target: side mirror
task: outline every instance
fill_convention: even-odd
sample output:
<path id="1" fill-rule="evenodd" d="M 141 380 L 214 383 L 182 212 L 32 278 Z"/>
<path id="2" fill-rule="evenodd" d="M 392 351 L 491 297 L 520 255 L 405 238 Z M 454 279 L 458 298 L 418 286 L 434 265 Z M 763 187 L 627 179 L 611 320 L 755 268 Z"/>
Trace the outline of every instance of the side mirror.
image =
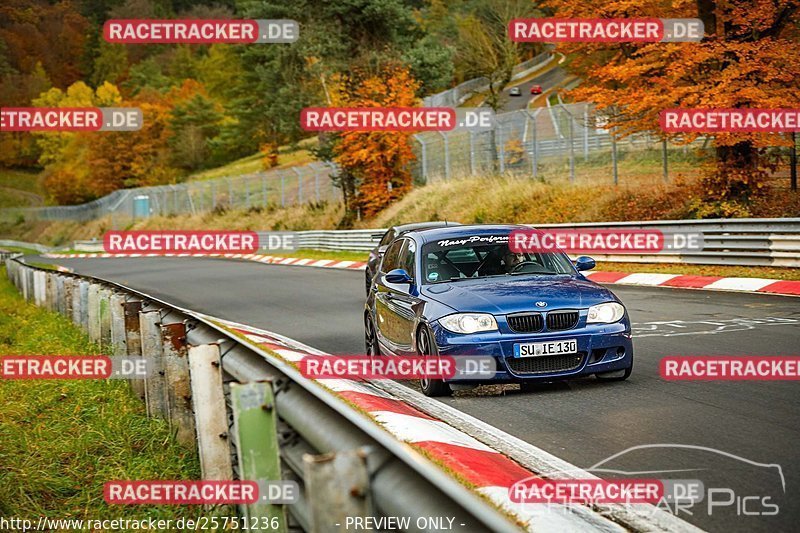
<path id="1" fill-rule="evenodd" d="M 383 256 L 388 248 L 388 245 L 383 245 L 378 248 L 378 256 Z"/>
<path id="2" fill-rule="evenodd" d="M 581 256 L 576 259 L 575 264 L 577 271 L 583 271 L 590 270 L 596 267 L 596 263 L 593 258 L 586 256 Z"/>
<path id="3" fill-rule="evenodd" d="M 412 279 L 407 272 L 403 269 L 398 268 L 390 271 L 385 275 L 384 279 L 387 283 L 396 284 L 412 283 Z"/>

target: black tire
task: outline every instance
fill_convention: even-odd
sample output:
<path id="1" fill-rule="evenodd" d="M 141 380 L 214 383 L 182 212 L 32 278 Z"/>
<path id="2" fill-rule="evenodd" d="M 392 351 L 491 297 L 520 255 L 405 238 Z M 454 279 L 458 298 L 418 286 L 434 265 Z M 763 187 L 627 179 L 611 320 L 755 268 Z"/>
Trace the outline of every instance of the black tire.
<path id="1" fill-rule="evenodd" d="M 371 356 L 381 356 L 380 348 L 371 315 L 367 312 L 365 315 L 365 343 L 366 355 Z"/>
<path id="2" fill-rule="evenodd" d="M 365 275 L 365 285 L 366 295 L 369 296 L 371 285 L 372 280 L 368 272 L 366 272 Z"/>
<path id="3" fill-rule="evenodd" d="M 429 397 L 439 397 L 452 395 L 452 390 L 448 384 L 442 380 L 424 378 L 419 380 L 423 394 Z M 421 356 L 436 356 L 438 351 L 429 328 L 423 325 L 419 330 L 417 336 L 417 353 Z"/>
<path id="4" fill-rule="evenodd" d="M 632 372 L 633 364 L 627 368 L 622 371 L 617 371 L 602 373 L 595 374 L 596 378 L 600 381 L 609 382 L 622 381 L 626 380 L 630 376 Z"/>

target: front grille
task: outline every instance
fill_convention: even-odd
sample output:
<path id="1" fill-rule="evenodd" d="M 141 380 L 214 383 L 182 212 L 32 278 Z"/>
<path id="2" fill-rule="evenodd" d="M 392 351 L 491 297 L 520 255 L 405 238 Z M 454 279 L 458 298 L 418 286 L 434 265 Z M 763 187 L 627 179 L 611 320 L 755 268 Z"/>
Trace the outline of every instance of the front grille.
<path id="1" fill-rule="evenodd" d="M 577 324 L 579 315 L 577 311 L 554 311 L 547 314 L 547 324 L 548 330 L 553 331 L 566 330 L 574 328 Z"/>
<path id="2" fill-rule="evenodd" d="M 580 367 L 585 356 L 585 353 L 581 352 L 576 354 L 559 355 L 538 357 L 512 358 L 506 359 L 507 364 L 512 373 L 517 374 L 540 374 L 565 372 L 574 370 Z"/>
<path id="3" fill-rule="evenodd" d="M 507 316 L 507 321 L 510 329 L 516 332 L 523 333 L 540 332 L 543 328 L 543 319 L 541 313 L 526 313 L 524 314 L 511 315 Z"/>

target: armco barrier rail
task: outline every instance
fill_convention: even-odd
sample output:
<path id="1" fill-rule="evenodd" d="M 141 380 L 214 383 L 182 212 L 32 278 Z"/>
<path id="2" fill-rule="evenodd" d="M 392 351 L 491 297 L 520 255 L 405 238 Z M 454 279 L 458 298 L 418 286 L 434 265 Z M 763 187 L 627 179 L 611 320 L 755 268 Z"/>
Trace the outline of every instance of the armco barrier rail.
<path id="1" fill-rule="evenodd" d="M 498 499 L 475 492 L 337 395 L 335 383 L 329 387 L 303 377 L 287 358 L 278 356 L 281 348 L 265 349 L 252 339 L 258 331 L 174 306 L 154 297 L 105 280 L 34 267 L 17 257 L 5 261 L 8 277 L 28 301 L 69 317 L 114 356 L 145 357 L 158 371 L 144 380 L 131 380 L 132 389 L 146 400 L 148 415 L 166 418 L 179 441 L 199 448 L 203 480 L 247 479 L 263 484 L 280 479 L 297 483 L 300 493 L 296 503 L 285 505 L 258 503 L 240 506 L 239 513 L 247 520 L 268 519 L 270 532 L 305 531 L 324 533 L 347 530 L 341 522 L 345 515 L 409 517 L 409 526 L 402 530 L 418 532 L 440 531 L 436 522 L 417 522 L 417 518 L 448 517 L 463 531 L 480 532 L 591 530 L 620 533 L 624 531 L 695 532 L 699 529 L 651 505 L 569 505 L 551 509 L 534 506 L 523 521 L 515 509 L 489 503 Z M 472 439 L 481 447 L 496 439 L 497 449 L 531 472 L 563 472 L 567 478 L 590 475 L 507 434 L 492 435 L 492 428 L 435 401 L 425 411 L 432 421 L 445 426 L 451 439 Z M 383 387 L 385 398 L 419 407 L 420 394 L 391 382 Z M 270 340 L 288 348 L 290 340 L 276 336 Z"/>
<path id="2" fill-rule="evenodd" d="M 704 250 L 675 253 L 667 252 L 649 255 L 622 254 L 618 255 L 595 255 L 595 259 L 625 262 L 650 262 L 747 266 L 800 267 L 800 218 L 784 218 L 780 219 L 731 219 L 625 222 L 573 224 L 535 224 L 537 228 L 611 229 L 616 228 L 639 229 L 656 229 L 666 232 L 702 233 L 704 240 Z M 380 229 L 358 230 L 303 231 L 296 233 L 296 247 L 329 250 L 371 250 L 386 230 Z"/>

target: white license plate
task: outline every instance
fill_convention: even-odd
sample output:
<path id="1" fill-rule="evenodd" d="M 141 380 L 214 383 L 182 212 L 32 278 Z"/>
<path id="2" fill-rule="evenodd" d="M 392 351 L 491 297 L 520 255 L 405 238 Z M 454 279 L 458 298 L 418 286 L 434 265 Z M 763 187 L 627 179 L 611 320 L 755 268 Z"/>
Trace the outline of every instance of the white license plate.
<path id="1" fill-rule="evenodd" d="M 514 344 L 514 357 L 533 357 L 557 355 L 578 353 L 577 339 L 566 339 L 568 340 L 538 343 L 534 343 Z"/>

